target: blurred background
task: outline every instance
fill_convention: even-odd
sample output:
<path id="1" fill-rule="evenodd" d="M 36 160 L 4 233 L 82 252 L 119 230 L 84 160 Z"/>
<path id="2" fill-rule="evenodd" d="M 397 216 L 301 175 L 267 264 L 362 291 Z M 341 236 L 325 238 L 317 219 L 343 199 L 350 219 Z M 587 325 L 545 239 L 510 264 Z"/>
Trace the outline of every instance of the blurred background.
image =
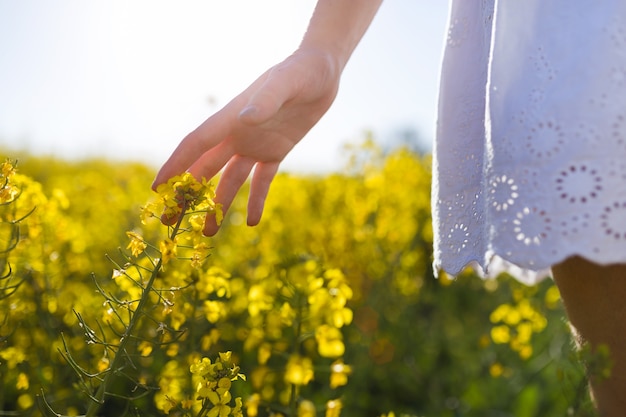
<path id="1" fill-rule="evenodd" d="M 558 291 L 550 279 L 528 288 L 506 275 L 487 281 L 466 270 L 457 280 L 433 278 L 430 200 L 431 144 L 434 135 L 439 67 L 448 2 L 444 0 L 387 0 L 349 63 L 334 107 L 285 160 L 282 171 L 325 175 L 278 175 L 265 208 L 264 221 L 256 228 L 245 227 L 246 191 L 237 195 L 217 237 L 211 239 L 212 257 L 198 273 L 185 258 L 167 266 L 172 278 L 202 276 L 202 285 L 185 285 L 180 289 L 200 292 L 178 296 L 178 302 L 150 311 L 161 318 L 141 321 L 132 352 L 141 352 L 141 367 L 125 367 L 117 395 L 101 410 L 103 416 L 160 414 L 164 407 L 156 395 L 184 383 L 191 394 L 188 369 L 201 353 L 233 350 L 249 380 L 240 390 L 245 399 L 259 391 L 273 408 L 288 390 L 281 376 L 290 352 L 307 352 L 315 361 L 315 379 L 302 390 L 302 398 L 312 399 L 321 414 L 328 399 L 342 398 L 345 417 L 380 416 L 393 410 L 398 417 L 516 417 L 593 415 L 581 358 L 596 376 L 608 371 L 608 357 L 587 351 L 575 357 Z M 147 185 L 182 137 L 297 47 L 314 7 L 315 0 L 88 0 L 0 0 L 0 154 L 18 155 L 20 175 L 13 176 L 9 161 L 0 168 L 0 361 L 0 415 L 38 416 L 42 390 L 53 408 L 78 416 L 87 398 L 76 394 L 79 379 L 58 352 L 66 350 L 86 369 L 105 369 L 110 361 L 83 326 L 110 322 L 111 310 L 94 287 L 93 279 L 121 300 L 136 299 L 137 282 L 116 278 L 129 264 L 127 231 L 140 231 L 149 242 L 161 242 L 163 232 L 159 222 L 140 223 L 139 208 L 154 195 Z M 335 357 L 322 357 L 309 342 L 318 329 L 310 328 L 308 338 L 299 336 L 301 320 L 288 320 L 278 329 L 276 315 L 290 299 L 292 312 L 317 298 L 279 289 L 302 278 L 317 281 L 329 271 L 328 286 L 339 270 L 344 274 L 353 325 L 340 324 L 345 363 L 352 368 L 348 386 L 329 386 Z M 156 322 L 185 331 L 176 344 L 154 336 Z M 130 406 L 119 399 L 141 387 L 159 387 L 164 391 L 151 391 Z M 263 318 L 247 306 L 259 302 L 259 293 L 270 296 Z M 341 169 L 351 156 L 350 175 L 327 174 Z M 143 343 L 154 340 L 155 350 L 144 354 Z M 117 340 L 118 330 L 103 336 L 103 340 Z M 268 345 L 273 357 L 260 360 Z M 215 305 L 223 315 L 214 322 Z M 346 151 L 344 144 L 362 144 Z M 362 140 L 372 136 L 378 144 Z"/>
<path id="2" fill-rule="evenodd" d="M 136 160 L 158 168 L 182 137 L 236 95 L 265 70 L 292 52 L 299 43 L 315 5 L 315 0 L 249 0 L 168 2 L 164 1 L 85 1 L 0 0 L 0 147 L 73 159 L 96 156 L 125 160 Z M 382 146 L 392 146 L 405 141 L 420 149 L 429 150 L 434 132 L 439 62 L 444 38 L 447 1 L 386 0 L 346 69 L 339 94 L 333 107 L 282 165 L 283 172 L 327 172 L 343 166 L 342 144 L 358 142 L 369 131 Z"/>

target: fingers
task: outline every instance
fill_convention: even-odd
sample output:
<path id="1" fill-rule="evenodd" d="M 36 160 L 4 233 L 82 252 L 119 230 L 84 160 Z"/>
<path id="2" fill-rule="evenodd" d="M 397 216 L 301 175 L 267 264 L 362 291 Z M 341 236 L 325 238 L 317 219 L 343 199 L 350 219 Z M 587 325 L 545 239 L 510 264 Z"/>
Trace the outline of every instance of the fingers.
<path id="1" fill-rule="evenodd" d="M 258 163 L 255 168 L 251 183 L 250 192 L 248 203 L 248 213 L 247 224 L 250 226 L 256 226 L 260 221 L 264 207 L 265 201 L 269 191 L 270 186 L 279 168 L 279 163 Z"/>
<path id="2" fill-rule="evenodd" d="M 223 142 L 201 155 L 196 155 L 196 161 L 187 169 L 196 179 L 200 180 L 203 178 L 209 180 L 215 176 L 233 157 L 234 153 L 227 142 Z"/>
<path id="3" fill-rule="evenodd" d="M 159 171 L 152 185 L 154 191 L 159 184 L 166 182 L 169 178 L 182 173 L 189 169 L 189 168 L 199 156 L 204 154 L 220 143 L 223 139 L 229 135 L 231 129 L 233 116 L 228 117 L 228 111 L 225 109 L 210 117 L 197 128 L 183 139 Z"/>
<path id="4" fill-rule="evenodd" d="M 234 198 L 238 191 L 247 179 L 255 163 L 254 159 L 238 156 L 234 156 L 225 169 L 220 179 L 216 192 L 215 202 L 222 205 L 223 214 L 227 212 Z M 212 236 L 216 234 L 219 228 L 214 215 L 209 214 L 206 219 L 203 233 L 208 236 Z"/>

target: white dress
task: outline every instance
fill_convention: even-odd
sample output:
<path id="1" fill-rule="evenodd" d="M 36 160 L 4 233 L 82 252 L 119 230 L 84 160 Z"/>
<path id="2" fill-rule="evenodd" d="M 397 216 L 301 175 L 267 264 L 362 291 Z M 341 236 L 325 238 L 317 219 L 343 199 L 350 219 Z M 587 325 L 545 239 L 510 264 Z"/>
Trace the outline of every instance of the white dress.
<path id="1" fill-rule="evenodd" d="M 452 0 L 441 78 L 433 173 L 434 268 L 455 275 L 470 265 L 489 277 L 506 270 L 525 283 L 532 283 L 549 275 L 551 266 L 573 255 L 579 255 L 601 264 L 626 262 L 626 0 Z"/>

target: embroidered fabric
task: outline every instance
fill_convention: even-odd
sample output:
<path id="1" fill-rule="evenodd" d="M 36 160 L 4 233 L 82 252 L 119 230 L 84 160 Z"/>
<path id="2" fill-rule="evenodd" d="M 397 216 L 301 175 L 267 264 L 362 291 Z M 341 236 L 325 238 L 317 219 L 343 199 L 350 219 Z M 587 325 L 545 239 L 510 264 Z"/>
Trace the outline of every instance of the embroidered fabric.
<path id="1" fill-rule="evenodd" d="M 601 264 L 626 262 L 626 2 L 619 0 L 523 0 L 451 0 L 447 37 L 443 57 L 433 172 L 434 268 L 455 276 L 470 264 L 487 277 L 506 271 L 525 283 L 531 284 L 550 275 L 550 267 L 572 255 L 579 255 Z"/>

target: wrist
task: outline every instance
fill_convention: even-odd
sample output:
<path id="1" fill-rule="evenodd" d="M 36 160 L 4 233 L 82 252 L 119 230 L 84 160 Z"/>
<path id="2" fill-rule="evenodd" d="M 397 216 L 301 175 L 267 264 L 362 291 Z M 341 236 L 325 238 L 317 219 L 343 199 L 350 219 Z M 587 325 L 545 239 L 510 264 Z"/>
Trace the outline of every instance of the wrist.
<path id="1" fill-rule="evenodd" d="M 334 78 L 339 79 L 347 61 L 347 59 L 341 54 L 335 51 L 312 44 L 304 41 L 292 55 L 302 57 L 312 65 L 318 71 L 330 79 Z"/>
<path id="2" fill-rule="evenodd" d="M 322 51 L 330 55 L 342 71 L 351 55 L 369 26 L 383 0 L 319 0 L 304 37 L 300 45 L 302 49 L 313 49 Z"/>
<path id="3" fill-rule="evenodd" d="M 347 63 L 354 48 L 349 48 L 343 45 L 334 39 L 326 39 L 312 35 L 307 34 L 297 49 L 298 52 L 317 55 L 328 62 L 331 67 L 341 72 Z"/>

